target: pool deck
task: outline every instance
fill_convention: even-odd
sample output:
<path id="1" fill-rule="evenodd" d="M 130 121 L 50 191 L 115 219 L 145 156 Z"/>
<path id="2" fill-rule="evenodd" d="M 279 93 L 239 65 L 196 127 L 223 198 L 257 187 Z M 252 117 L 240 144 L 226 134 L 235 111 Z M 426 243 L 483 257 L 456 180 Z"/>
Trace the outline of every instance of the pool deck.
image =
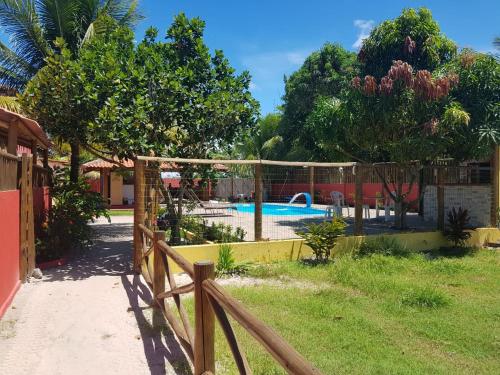
<path id="1" fill-rule="evenodd" d="M 271 240 L 299 238 L 296 231 L 305 229 L 305 226 L 310 223 L 318 223 L 329 219 L 322 215 L 295 215 L 291 216 L 283 215 L 262 215 L 262 222 L 263 238 Z M 202 216 L 210 226 L 213 223 L 222 223 L 235 227 L 242 227 L 246 232 L 245 241 L 254 241 L 254 214 L 229 210 L 222 210 L 218 212 L 207 213 L 204 209 L 197 208 L 189 214 Z M 363 230 L 365 234 L 399 233 L 400 231 L 393 228 L 394 212 L 391 212 L 390 222 L 385 221 L 383 210 L 379 210 L 379 218 L 376 218 L 376 209 L 369 209 L 370 218 L 366 217 L 364 211 Z M 407 213 L 407 222 L 410 230 L 417 231 L 431 231 L 436 229 L 435 223 L 424 221 L 422 217 L 415 213 Z M 343 208 L 343 216 L 348 225 L 346 230 L 346 234 L 353 234 L 354 220 L 354 208 L 350 206 L 348 216 L 348 208 Z M 312 205 L 313 208 L 325 210 L 326 205 Z"/>

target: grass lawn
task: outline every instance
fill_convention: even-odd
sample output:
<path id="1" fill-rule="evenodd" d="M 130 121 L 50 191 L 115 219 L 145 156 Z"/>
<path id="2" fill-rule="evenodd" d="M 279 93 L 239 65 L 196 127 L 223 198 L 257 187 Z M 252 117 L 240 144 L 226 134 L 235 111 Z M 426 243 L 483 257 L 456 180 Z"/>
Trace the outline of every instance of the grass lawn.
<path id="1" fill-rule="evenodd" d="M 250 272 L 253 277 L 279 279 L 282 285 L 227 287 L 231 294 L 240 300 L 258 317 L 270 325 L 325 374 L 500 374 L 500 255 L 497 251 L 481 250 L 473 255 L 456 258 L 441 258 L 430 260 L 421 255 L 404 258 L 377 256 L 356 260 L 346 257 L 331 265 L 313 267 L 287 262 L 255 267 Z M 238 336 L 255 374 L 279 374 L 283 373 L 253 339 L 235 324 Z M 216 348 L 219 373 L 237 373 L 221 330 L 217 328 Z M 294 280 L 293 286 L 287 285 L 289 278 Z M 297 280 L 303 282 L 303 286 L 297 285 Z"/>
<path id="2" fill-rule="evenodd" d="M 134 214 L 134 210 L 132 209 L 113 209 L 109 210 L 109 215 L 112 216 L 133 216 Z"/>

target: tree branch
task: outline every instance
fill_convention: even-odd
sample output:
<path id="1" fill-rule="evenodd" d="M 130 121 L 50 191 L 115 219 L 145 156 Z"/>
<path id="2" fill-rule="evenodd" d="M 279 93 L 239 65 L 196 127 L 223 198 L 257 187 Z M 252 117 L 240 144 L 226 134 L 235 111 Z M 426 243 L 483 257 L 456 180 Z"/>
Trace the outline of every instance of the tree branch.
<path id="1" fill-rule="evenodd" d="M 121 167 L 124 168 L 126 168 L 126 166 L 120 162 L 111 158 L 108 157 L 101 154 L 96 150 L 87 145 L 81 145 L 81 147 L 82 147 L 90 153 L 105 161 L 106 161 Z"/>

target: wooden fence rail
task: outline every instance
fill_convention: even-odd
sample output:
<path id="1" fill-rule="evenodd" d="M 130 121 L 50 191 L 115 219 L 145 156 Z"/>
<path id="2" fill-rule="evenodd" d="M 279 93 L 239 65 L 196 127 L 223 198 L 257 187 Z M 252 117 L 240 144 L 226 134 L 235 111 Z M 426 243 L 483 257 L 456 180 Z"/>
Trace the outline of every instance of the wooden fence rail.
<path id="1" fill-rule="evenodd" d="M 252 374 L 251 370 L 228 317 L 230 316 L 265 348 L 281 367 L 291 374 L 307 375 L 322 374 L 305 359 L 281 337 L 268 326 L 256 318 L 238 301 L 229 295 L 214 279 L 214 264 L 210 261 L 197 262 L 193 265 L 165 242 L 165 232 L 151 230 L 143 224 L 137 224 L 136 229 L 140 235 L 141 246 L 140 259 L 140 271 L 153 294 L 154 299 L 194 365 L 195 375 L 208 374 L 215 374 L 215 318 L 217 318 L 228 343 L 240 374 Z M 195 329 L 191 326 L 187 312 L 181 301 L 180 295 L 194 291 L 195 315 Z M 178 287 L 168 261 L 173 261 L 190 276 L 192 282 Z M 168 302 L 169 297 L 173 299 L 178 314 L 175 314 Z M 165 280 L 170 284 L 167 290 Z"/>

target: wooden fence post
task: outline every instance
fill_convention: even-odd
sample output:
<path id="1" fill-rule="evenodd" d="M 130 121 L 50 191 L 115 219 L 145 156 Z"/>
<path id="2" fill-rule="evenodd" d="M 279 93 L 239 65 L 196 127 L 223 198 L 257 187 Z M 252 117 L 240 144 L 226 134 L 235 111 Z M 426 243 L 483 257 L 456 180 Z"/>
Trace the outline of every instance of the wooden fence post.
<path id="1" fill-rule="evenodd" d="M 263 188 L 262 173 L 262 166 L 259 162 L 259 164 L 255 164 L 255 206 L 254 221 L 254 225 L 255 241 L 262 241 L 262 192 Z"/>
<path id="2" fill-rule="evenodd" d="M 16 119 L 10 123 L 8 130 L 7 148 L 7 152 L 13 155 L 17 155 L 18 133 L 18 120 Z"/>
<path id="3" fill-rule="evenodd" d="M 153 265 L 153 296 L 156 300 L 157 295 L 165 291 L 165 279 L 166 271 L 162 260 L 162 256 L 161 251 L 158 245 L 158 241 L 165 241 L 165 231 L 155 231 L 153 234 L 153 246 L 154 250 Z"/>
<path id="4" fill-rule="evenodd" d="M 362 235 L 363 231 L 363 172 L 363 167 L 360 165 L 356 165 L 355 168 L 355 218 L 354 235 Z"/>
<path id="5" fill-rule="evenodd" d="M 444 209 L 445 191 L 443 183 L 444 181 L 444 170 L 442 166 L 438 166 L 437 175 L 437 179 L 438 181 L 436 194 L 437 204 L 437 229 L 441 231 L 445 229 L 445 214 Z"/>
<path id="6" fill-rule="evenodd" d="M 202 286 L 202 282 L 207 279 L 214 279 L 214 263 L 210 261 L 199 261 L 194 263 L 194 281 L 195 313 L 194 367 L 194 375 L 200 375 L 206 372 L 215 373 L 215 351 L 214 346 L 215 324 L 215 317 L 207 295 Z"/>
<path id="7" fill-rule="evenodd" d="M 310 166 L 309 169 L 309 189 L 311 197 L 311 200 L 314 205 L 315 202 L 315 193 L 314 188 L 315 172 L 315 168 L 314 166 Z"/>
<path id="8" fill-rule="evenodd" d="M 23 154 L 21 158 L 20 200 L 20 255 L 19 259 L 20 279 L 24 282 L 28 278 L 35 267 L 35 251 L 33 201 L 33 172 L 32 158 L 26 154 Z"/>
<path id="9" fill-rule="evenodd" d="M 155 231 L 153 234 L 153 281 L 153 297 L 154 301 L 158 304 L 159 309 L 154 309 L 153 314 L 153 326 L 158 327 L 164 324 L 163 312 L 164 306 L 160 306 L 165 302 L 163 298 L 158 299 L 157 296 L 165 291 L 165 280 L 166 272 L 165 267 L 162 256 L 161 251 L 158 245 L 158 241 L 165 241 L 165 231 Z"/>
<path id="10" fill-rule="evenodd" d="M 495 146 L 494 152 L 490 162 L 491 182 L 492 193 L 491 210 L 490 225 L 494 227 L 498 226 L 498 211 L 500 207 L 500 146 Z"/>
<path id="11" fill-rule="evenodd" d="M 135 160 L 134 165 L 134 270 L 137 274 L 141 272 L 142 251 L 142 234 L 139 228 L 139 224 L 144 224 L 145 214 L 145 176 L 144 172 L 145 166 L 145 162 L 141 160 Z"/>

